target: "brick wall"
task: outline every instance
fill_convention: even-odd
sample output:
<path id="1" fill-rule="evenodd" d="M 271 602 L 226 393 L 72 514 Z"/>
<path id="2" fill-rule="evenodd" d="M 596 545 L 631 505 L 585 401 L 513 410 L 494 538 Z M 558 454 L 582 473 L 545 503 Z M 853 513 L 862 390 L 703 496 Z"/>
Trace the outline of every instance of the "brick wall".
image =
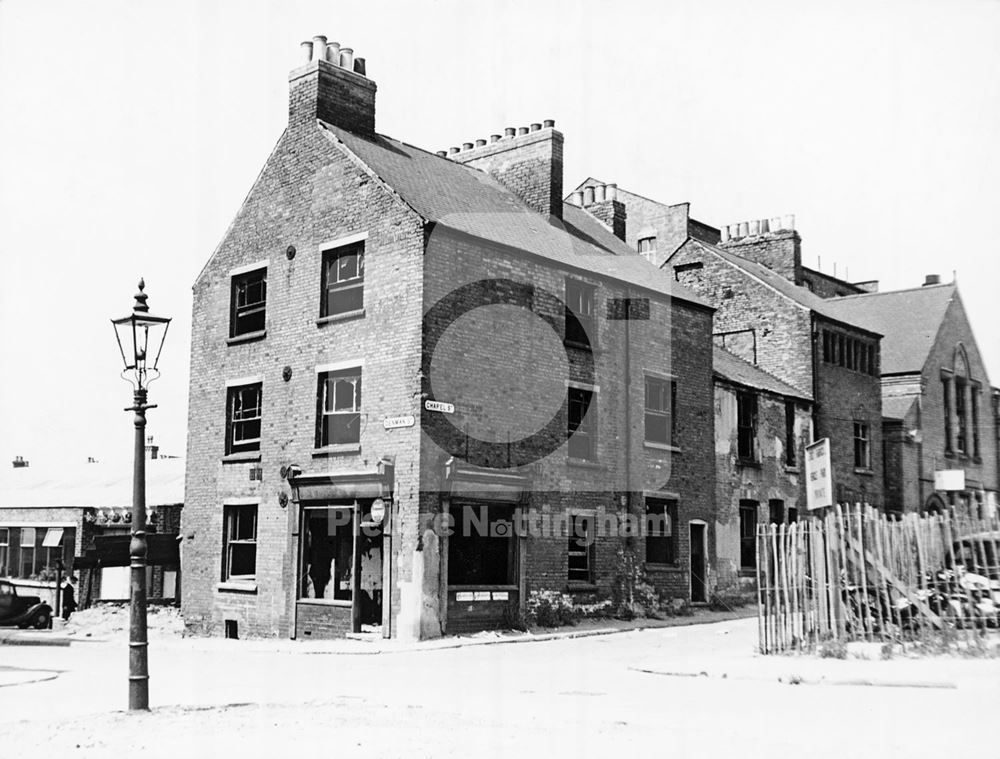
<path id="1" fill-rule="evenodd" d="M 798 285 L 802 283 L 801 261 L 801 239 L 795 230 L 784 230 L 779 232 L 750 236 L 722 243 L 721 246 L 733 253 L 765 266 Z"/>

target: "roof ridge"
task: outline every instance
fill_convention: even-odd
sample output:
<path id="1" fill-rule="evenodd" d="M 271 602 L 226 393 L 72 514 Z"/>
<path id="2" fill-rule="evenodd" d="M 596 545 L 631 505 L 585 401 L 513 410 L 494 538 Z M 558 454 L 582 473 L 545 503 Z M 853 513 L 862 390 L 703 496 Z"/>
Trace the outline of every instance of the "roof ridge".
<path id="1" fill-rule="evenodd" d="M 907 288 L 874 292 L 867 292 L 835 297 L 826 299 L 831 302 L 857 298 L 876 296 L 883 296 L 907 293 L 927 291 L 932 291 L 938 289 L 951 287 L 957 289 L 957 282 L 922 285 Z"/>

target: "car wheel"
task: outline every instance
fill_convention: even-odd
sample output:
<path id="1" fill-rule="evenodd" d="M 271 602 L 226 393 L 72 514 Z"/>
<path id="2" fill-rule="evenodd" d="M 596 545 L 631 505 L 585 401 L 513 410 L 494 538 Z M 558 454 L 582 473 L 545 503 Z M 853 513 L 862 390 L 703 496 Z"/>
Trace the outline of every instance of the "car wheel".
<path id="1" fill-rule="evenodd" d="M 42 611 L 35 617 L 34 624 L 35 629 L 47 629 L 50 625 L 51 620 L 48 612 Z"/>

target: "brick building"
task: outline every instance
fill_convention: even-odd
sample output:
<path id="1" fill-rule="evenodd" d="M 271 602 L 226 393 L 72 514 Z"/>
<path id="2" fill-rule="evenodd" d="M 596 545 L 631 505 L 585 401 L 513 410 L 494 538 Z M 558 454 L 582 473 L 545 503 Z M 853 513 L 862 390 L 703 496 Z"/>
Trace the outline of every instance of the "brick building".
<path id="1" fill-rule="evenodd" d="M 714 348 L 716 495 L 717 585 L 722 594 L 752 589 L 756 566 L 756 528 L 759 523 L 792 523 L 806 511 L 803 466 L 804 447 L 811 441 L 812 403 L 804 394 L 761 369 L 719 347 Z"/>
<path id="2" fill-rule="evenodd" d="M 828 301 L 835 313 L 883 334 L 881 374 L 885 452 L 886 508 L 901 511 L 941 510 L 948 504 L 969 509 L 974 513 L 993 512 L 996 508 L 998 481 L 997 420 L 991 405 L 992 388 L 956 283 L 941 284 L 938 276 L 930 275 L 922 288 L 854 295 Z M 935 471 L 962 472 L 955 490 L 946 491 L 935 487 Z"/>
<path id="3" fill-rule="evenodd" d="M 562 134 L 548 121 L 433 154 L 375 132 L 375 84 L 354 52 L 317 38 L 304 46 L 308 60 L 290 73 L 289 122 L 226 235 L 194 284 L 189 430 L 182 555 L 185 580 L 183 612 L 188 627 L 208 633 L 323 637 L 370 629 L 386 636 L 418 637 L 518 623 L 533 592 L 559 589 L 585 601 L 610 594 L 623 551 L 637 552 L 663 595 L 692 598 L 692 563 L 715 560 L 690 548 L 713 521 L 711 305 L 632 253 L 615 219 L 562 202 Z M 603 529 L 605 516 L 655 521 L 658 529 L 631 539 Z"/>

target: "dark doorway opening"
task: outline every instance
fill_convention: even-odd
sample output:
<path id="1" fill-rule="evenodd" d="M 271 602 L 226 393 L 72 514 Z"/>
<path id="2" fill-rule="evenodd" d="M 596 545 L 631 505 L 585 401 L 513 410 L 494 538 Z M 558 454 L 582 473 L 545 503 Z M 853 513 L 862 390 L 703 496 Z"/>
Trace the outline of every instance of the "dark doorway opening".
<path id="1" fill-rule="evenodd" d="M 702 603 L 707 601 L 707 584 L 706 580 L 707 558 L 706 524 L 692 523 L 688 526 L 690 530 L 690 565 L 691 587 L 691 602 L 696 603 Z"/>

